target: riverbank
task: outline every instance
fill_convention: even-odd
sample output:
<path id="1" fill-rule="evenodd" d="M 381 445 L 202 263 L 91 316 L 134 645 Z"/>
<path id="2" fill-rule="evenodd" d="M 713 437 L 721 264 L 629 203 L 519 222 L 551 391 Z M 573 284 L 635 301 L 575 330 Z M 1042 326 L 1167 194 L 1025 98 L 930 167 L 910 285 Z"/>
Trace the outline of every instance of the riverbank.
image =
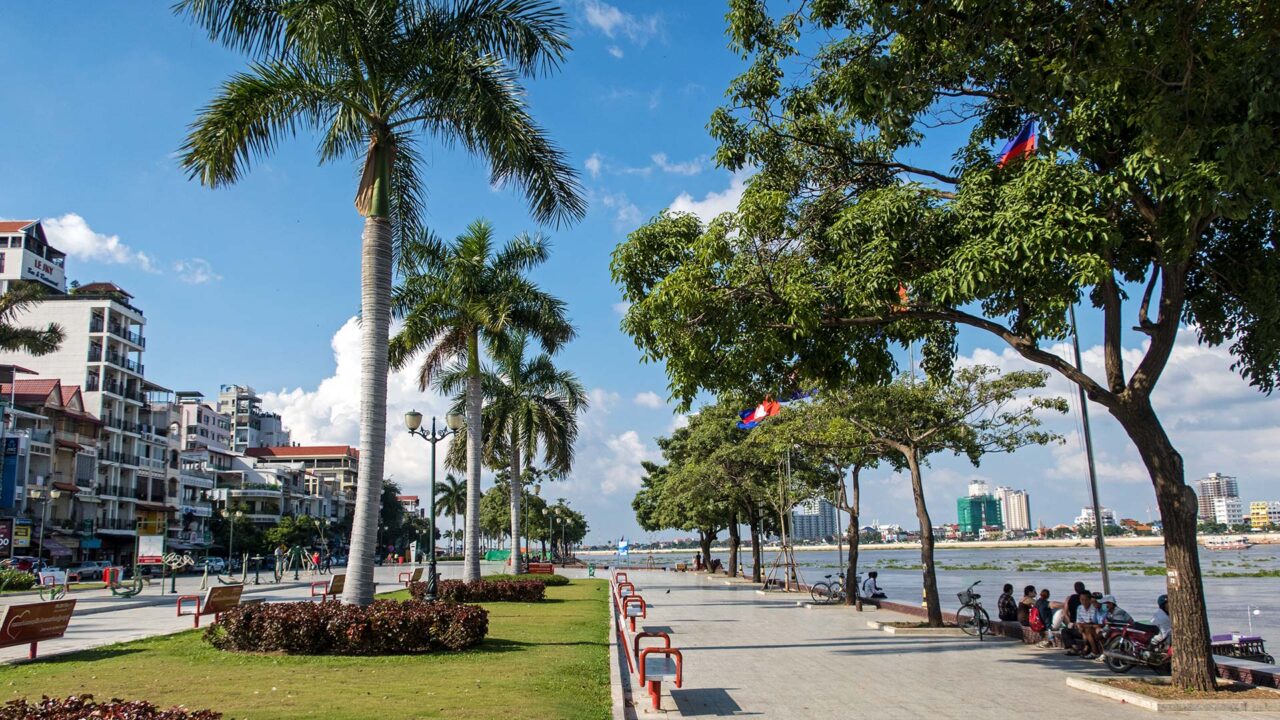
<path id="1" fill-rule="evenodd" d="M 1052 548 L 1091 548 L 1095 546 L 1092 539 L 1024 539 L 1004 541 L 940 541 L 934 547 L 938 550 L 996 550 Z M 1159 547 L 1163 545 L 1163 538 L 1157 536 L 1143 537 L 1107 537 L 1107 547 Z M 920 542 L 900 542 L 896 543 L 861 543 L 858 548 L 865 550 L 919 550 Z M 631 556 L 670 554 L 688 554 L 697 552 L 696 548 L 671 548 L 647 549 L 633 548 Z M 1263 545 L 1280 545 L 1280 533 L 1255 533 L 1247 536 L 1252 544 Z M 838 549 L 836 544 L 795 546 L 795 552 L 830 552 Z M 617 553 L 612 550 L 578 550 L 575 554 L 590 556 L 613 556 Z M 1200 536 L 1199 541 L 1202 547 L 1207 539 L 1217 537 L 1238 537 L 1238 535 L 1224 536 Z M 713 551 L 727 552 L 727 546 L 719 544 L 713 546 Z M 776 552 L 780 548 L 775 544 L 765 546 L 765 550 Z M 745 542 L 742 547 L 748 553 L 750 545 Z"/>

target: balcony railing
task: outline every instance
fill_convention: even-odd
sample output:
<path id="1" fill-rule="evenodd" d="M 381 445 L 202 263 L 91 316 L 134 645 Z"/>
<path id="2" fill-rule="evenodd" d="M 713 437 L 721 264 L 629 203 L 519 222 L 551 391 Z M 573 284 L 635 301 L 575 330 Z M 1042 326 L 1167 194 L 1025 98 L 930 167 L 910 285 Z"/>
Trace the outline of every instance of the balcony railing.
<path id="1" fill-rule="evenodd" d="M 97 521 L 97 526 L 98 530 L 135 531 L 136 527 L 135 521 L 131 519 L 127 520 L 118 518 L 112 519 L 105 519 Z"/>
<path id="2" fill-rule="evenodd" d="M 104 327 L 104 323 L 102 319 L 96 317 L 91 319 L 89 331 L 95 333 L 103 332 Z"/>

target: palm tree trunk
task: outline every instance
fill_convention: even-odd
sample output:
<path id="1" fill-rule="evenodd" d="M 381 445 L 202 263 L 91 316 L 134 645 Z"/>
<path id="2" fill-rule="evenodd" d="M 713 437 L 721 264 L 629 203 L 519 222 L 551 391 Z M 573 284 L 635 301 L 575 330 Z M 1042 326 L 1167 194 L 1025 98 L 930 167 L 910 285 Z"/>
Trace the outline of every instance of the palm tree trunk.
<path id="1" fill-rule="evenodd" d="M 480 515 L 482 454 L 482 391 L 480 369 L 478 332 L 473 329 L 468 340 L 468 373 L 465 406 L 465 416 L 467 439 L 467 507 L 465 515 L 465 549 L 463 580 L 467 582 L 478 581 L 480 577 Z"/>
<path id="2" fill-rule="evenodd" d="M 372 603 L 374 592 L 374 564 L 383 480 L 385 439 L 390 301 L 392 282 L 392 243 L 390 223 L 383 214 L 372 214 L 366 218 L 362 236 L 361 367 L 361 420 L 358 480 L 347 576 L 343 596 L 343 602 L 362 606 Z"/>
<path id="3" fill-rule="evenodd" d="M 457 521 L 457 513 L 455 511 L 451 513 L 452 517 L 452 532 L 450 538 L 450 556 L 456 556 L 456 541 L 458 540 Z"/>
<path id="4" fill-rule="evenodd" d="M 520 453 L 518 445 L 518 428 L 516 423 L 513 419 L 511 431 L 510 464 L 510 484 L 511 532 L 513 540 L 511 556 L 511 574 L 518 574 L 522 573 L 522 564 L 520 540 L 521 534 L 522 483 L 520 476 Z"/>

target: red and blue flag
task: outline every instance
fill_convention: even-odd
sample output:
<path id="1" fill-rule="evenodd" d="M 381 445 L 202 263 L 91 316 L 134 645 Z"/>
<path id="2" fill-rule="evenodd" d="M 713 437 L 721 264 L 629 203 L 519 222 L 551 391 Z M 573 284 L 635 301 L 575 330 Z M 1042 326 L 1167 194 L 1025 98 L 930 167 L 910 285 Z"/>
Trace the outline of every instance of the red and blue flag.
<path id="1" fill-rule="evenodd" d="M 749 430 L 753 429 L 762 421 L 766 418 L 779 414 L 781 408 L 779 403 L 774 399 L 772 395 L 766 395 L 762 403 L 754 409 L 743 410 L 740 414 L 740 420 L 737 424 L 738 429 Z"/>
<path id="2" fill-rule="evenodd" d="M 1018 135 L 1008 142 L 1000 152 L 998 166 L 1002 168 L 1012 159 L 1030 156 L 1037 150 L 1037 121 L 1033 118 L 1028 120 Z"/>

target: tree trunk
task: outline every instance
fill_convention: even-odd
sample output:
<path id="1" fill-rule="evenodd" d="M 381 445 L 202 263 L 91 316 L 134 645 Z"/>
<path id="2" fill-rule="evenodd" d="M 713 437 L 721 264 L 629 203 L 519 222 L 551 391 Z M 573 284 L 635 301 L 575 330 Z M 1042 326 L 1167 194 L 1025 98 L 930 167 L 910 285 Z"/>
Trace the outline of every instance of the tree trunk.
<path id="1" fill-rule="evenodd" d="M 1124 428 L 1138 450 L 1152 480 L 1163 524 L 1167 592 L 1174 637 L 1172 669 L 1172 682 L 1179 687 L 1205 691 L 1216 691 L 1216 673 L 1210 650 L 1210 638 L 1197 539 L 1197 498 L 1192 488 L 1186 485 L 1182 458 L 1169 440 L 1152 408 L 1144 401 L 1140 406 L 1115 408 L 1111 411 Z"/>
<path id="2" fill-rule="evenodd" d="M 859 505 L 860 485 L 859 481 L 860 467 L 854 466 L 851 476 L 852 497 L 846 509 L 850 516 L 847 528 L 847 538 L 849 546 L 849 553 L 845 579 L 846 596 L 845 601 L 846 606 L 855 604 L 859 589 L 856 582 L 860 539 L 859 530 Z"/>
<path id="3" fill-rule="evenodd" d="M 760 521 L 758 509 L 753 505 L 749 513 L 749 519 L 750 535 L 752 558 L 752 570 L 751 581 L 754 583 L 762 583 L 761 545 L 760 528 Z"/>
<path id="4" fill-rule="evenodd" d="M 699 543 L 703 566 L 705 572 L 711 572 L 710 566 L 711 560 L 711 545 L 714 539 L 714 531 L 708 531 L 699 529 Z"/>
<path id="5" fill-rule="evenodd" d="M 910 470 L 913 492 L 920 529 L 921 556 L 923 568 L 923 586 L 927 615 L 927 622 L 930 627 L 942 627 L 943 623 L 934 564 L 934 536 L 930 518 L 925 501 L 918 455 L 918 450 L 910 446 L 904 452 Z"/>
<path id="6" fill-rule="evenodd" d="M 511 435 L 510 460 L 511 530 L 513 541 L 511 557 L 511 574 L 520 574 L 522 570 L 521 546 L 520 542 L 522 527 L 521 521 L 522 495 L 522 484 L 520 474 L 520 452 L 518 446 L 518 430 L 514 418 L 512 422 Z"/>
<path id="7" fill-rule="evenodd" d="M 731 514 L 729 528 L 729 549 L 728 560 L 726 570 L 729 577 L 737 577 L 737 572 L 738 560 L 740 541 L 740 530 L 738 524 L 738 517 L 736 509 Z"/>
<path id="8" fill-rule="evenodd" d="M 467 479 L 467 509 L 465 515 L 465 531 L 463 581 L 468 582 L 480 580 L 480 515 L 482 456 L 482 387 L 481 383 L 478 332 L 471 330 L 468 340 L 468 371 L 465 404 Z"/>
<path id="9" fill-rule="evenodd" d="M 361 606 L 371 604 L 374 594 L 374 568 L 383 481 L 386 417 L 390 299 L 392 284 L 392 249 L 391 226 L 384 213 L 376 212 L 366 217 L 362 238 L 361 312 L 361 386 L 360 393 L 361 419 L 357 490 L 346 582 L 343 594 L 343 602 Z"/>
<path id="10" fill-rule="evenodd" d="M 452 532 L 450 538 L 450 556 L 456 556 L 456 541 L 458 540 L 457 521 L 457 513 L 452 511 Z"/>

